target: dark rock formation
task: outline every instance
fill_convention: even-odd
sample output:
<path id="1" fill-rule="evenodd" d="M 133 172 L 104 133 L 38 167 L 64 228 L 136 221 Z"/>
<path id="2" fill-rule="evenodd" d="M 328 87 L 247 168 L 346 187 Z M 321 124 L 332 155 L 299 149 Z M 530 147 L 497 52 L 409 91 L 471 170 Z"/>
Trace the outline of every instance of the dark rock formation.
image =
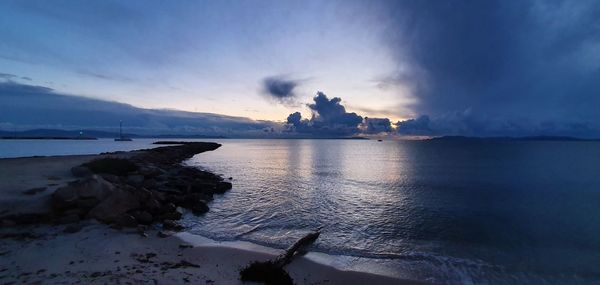
<path id="1" fill-rule="evenodd" d="M 207 202 L 212 200 L 214 194 L 219 194 L 231 189 L 232 185 L 218 175 L 179 164 L 184 160 L 190 158 L 195 154 L 216 149 L 221 144 L 211 143 L 198 143 L 194 142 L 173 146 L 168 146 L 142 151 L 128 159 L 120 158 L 104 158 L 86 163 L 71 169 L 73 174 L 82 178 L 56 190 L 50 197 L 54 211 L 45 215 L 1 218 L 19 224 L 44 222 L 61 223 L 73 223 L 82 219 L 91 218 L 118 227 L 134 227 L 162 222 L 166 233 L 172 230 L 181 230 L 182 226 L 175 221 L 182 217 L 185 208 L 197 215 L 210 211 Z"/>

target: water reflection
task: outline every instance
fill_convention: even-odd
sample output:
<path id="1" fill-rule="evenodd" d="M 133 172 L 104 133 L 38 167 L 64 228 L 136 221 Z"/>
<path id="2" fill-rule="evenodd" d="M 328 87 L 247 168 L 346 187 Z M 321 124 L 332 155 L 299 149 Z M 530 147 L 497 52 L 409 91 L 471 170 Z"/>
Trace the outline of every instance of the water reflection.
<path id="1" fill-rule="evenodd" d="M 410 271 L 422 277 L 457 278 L 464 276 L 484 283 L 506 275 L 503 271 L 532 278 L 556 271 L 568 277 L 577 274 L 592 276 L 600 273 L 592 264 L 600 262 L 599 248 L 600 240 L 600 214 L 596 209 L 596 201 L 600 200 L 600 176 L 596 176 L 600 163 L 600 144 L 582 146 L 571 143 L 493 143 L 459 144 L 455 143 L 330 140 L 224 140 L 222 149 L 196 156 L 191 163 L 234 178 L 234 190 L 211 203 L 211 211 L 203 218 L 187 221 L 194 226 L 194 232 L 218 239 L 244 239 L 273 246 L 284 247 L 305 231 L 324 226 L 324 233 L 316 244 L 316 249 L 329 253 L 400 260 L 414 267 Z M 445 267 L 444 272 L 431 272 Z"/>

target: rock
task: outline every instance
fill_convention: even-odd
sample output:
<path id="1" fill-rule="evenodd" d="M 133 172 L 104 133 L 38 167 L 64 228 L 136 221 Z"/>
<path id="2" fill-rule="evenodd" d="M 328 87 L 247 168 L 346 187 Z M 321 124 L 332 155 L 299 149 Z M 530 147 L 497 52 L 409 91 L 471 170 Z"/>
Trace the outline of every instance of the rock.
<path id="1" fill-rule="evenodd" d="M 172 212 L 165 213 L 161 215 L 160 215 L 159 219 L 162 220 L 177 220 L 181 219 L 182 215 L 182 213 L 178 211 L 174 211 Z"/>
<path id="2" fill-rule="evenodd" d="M 145 179 L 143 175 L 135 174 L 137 175 L 131 175 L 127 176 L 127 183 L 134 186 L 141 186 Z"/>
<path id="3" fill-rule="evenodd" d="M 146 178 L 153 178 L 163 174 L 164 172 L 163 170 L 157 167 L 151 166 L 147 166 L 140 168 L 138 172 Z"/>
<path id="4" fill-rule="evenodd" d="M 172 203 L 165 203 L 165 204 L 161 206 L 160 211 L 162 213 L 168 213 L 173 212 L 177 210 L 177 207 Z"/>
<path id="5" fill-rule="evenodd" d="M 153 198 L 149 199 L 142 205 L 151 213 L 160 213 L 162 208 L 162 204 L 156 199 Z"/>
<path id="6" fill-rule="evenodd" d="M 74 206 L 78 198 L 79 198 L 77 194 L 76 188 L 70 186 L 66 186 L 57 189 L 52 195 L 52 203 L 55 209 L 62 209 Z"/>
<path id="7" fill-rule="evenodd" d="M 22 192 L 24 193 L 22 194 L 29 195 L 34 195 L 38 193 L 40 193 L 46 190 L 46 187 L 39 187 L 37 188 L 32 188 Z"/>
<path id="8" fill-rule="evenodd" d="M 105 173 L 106 174 L 100 174 L 104 179 L 112 183 L 121 183 L 121 178 L 118 176 L 113 174 L 109 174 Z"/>
<path id="9" fill-rule="evenodd" d="M 209 208 L 207 204 L 201 201 L 199 201 L 191 207 L 192 212 L 196 215 L 200 215 L 205 213 L 209 211 Z"/>
<path id="10" fill-rule="evenodd" d="M 64 228 L 63 232 L 68 233 L 75 233 L 80 231 L 83 227 L 82 225 L 76 224 L 71 224 Z"/>
<path id="11" fill-rule="evenodd" d="M 157 182 L 156 180 L 151 178 L 148 178 L 144 180 L 142 184 L 143 187 L 149 189 L 153 189 L 157 187 Z"/>
<path id="12" fill-rule="evenodd" d="M 57 218 L 57 223 L 62 224 L 68 224 L 75 223 L 80 221 L 80 217 L 78 214 L 74 213 L 69 213 L 71 214 L 65 215 L 63 216 L 58 219 Z"/>
<path id="13" fill-rule="evenodd" d="M 114 222 L 118 217 L 127 212 L 136 209 L 140 207 L 140 203 L 133 194 L 128 191 L 121 189 L 119 189 L 111 194 L 90 211 L 88 215 L 90 217 L 106 223 Z"/>
<path id="14" fill-rule="evenodd" d="M 76 166 L 71 168 L 71 173 L 76 177 L 84 177 L 92 175 L 93 173 L 90 169 L 84 166 Z"/>
<path id="15" fill-rule="evenodd" d="M 220 194 L 224 193 L 229 190 L 232 189 L 232 184 L 229 182 L 221 181 L 216 184 L 215 192 Z"/>
<path id="16" fill-rule="evenodd" d="M 78 199 L 75 203 L 78 208 L 89 210 L 96 206 L 100 201 L 94 198 L 90 198 L 86 199 Z"/>
<path id="17" fill-rule="evenodd" d="M 1 226 L 4 227 L 12 227 L 18 224 L 14 221 L 10 219 L 3 219 L 0 223 Z"/>
<path id="18" fill-rule="evenodd" d="M 122 227 L 134 227 L 138 226 L 138 224 L 136 220 L 133 216 L 128 214 L 123 214 L 125 215 L 122 215 L 117 218 L 115 223 L 119 226 Z"/>
<path id="19" fill-rule="evenodd" d="M 146 211 L 140 211 L 142 212 L 137 212 L 133 214 L 133 216 L 136 220 L 138 223 L 146 225 L 152 224 L 153 220 L 153 216 L 149 213 Z"/>
<path id="20" fill-rule="evenodd" d="M 164 231 L 159 231 L 157 234 L 158 237 L 162 238 L 166 238 L 171 236 L 175 234 L 175 232 L 167 230 L 162 230 Z"/>
<path id="21" fill-rule="evenodd" d="M 98 201 L 101 201 L 113 192 L 115 189 L 114 185 L 105 180 L 101 177 L 97 175 L 92 175 L 92 176 L 73 182 L 66 186 L 57 189 L 52 195 L 52 201 L 55 208 L 62 209 L 76 206 L 78 199 L 94 199 Z M 89 206 L 91 204 L 85 204 Z"/>
<path id="22" fill-rule="evenodd" d="M 164 220 L 163 223 L 163 229 L 167 230 L 180 231 L 184 229 L 184 227 L 175 221 L 171 220 Z"/>

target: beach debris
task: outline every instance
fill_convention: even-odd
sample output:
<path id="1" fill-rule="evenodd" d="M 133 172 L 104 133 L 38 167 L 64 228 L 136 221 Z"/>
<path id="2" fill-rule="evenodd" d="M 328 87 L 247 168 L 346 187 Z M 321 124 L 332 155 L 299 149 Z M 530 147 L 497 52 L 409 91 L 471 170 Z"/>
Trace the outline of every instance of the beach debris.
<path id="1" fill-rule="evenodd" d="M 168 262 L 163 262 L 159 265 L 163 266 L 161 268 L 161 270 L 175 269 L 180 268 L 190 268 L 188 267 L 196 268 L 200 268 L 200 265 L 189 262 L 185 260 L 182 260 L 176 263 Z"/>
<path id="2" fill-rule="evenodd" d="M 305 249 L 307 247 L 314 243 L 320 235 L 320 228 L 316 231 L 308 234 L 298 240 L 293 244 L 283 253 L 272 260 L 264 261 L 255 261 L 240 271 L 240 276 L 242 281 L 262 282 L 269 285 L 282 284 L 293 284 L 293 280 L 283 268 L 285 266 L 291 262 L 295 256 L 302 253 Z"/>

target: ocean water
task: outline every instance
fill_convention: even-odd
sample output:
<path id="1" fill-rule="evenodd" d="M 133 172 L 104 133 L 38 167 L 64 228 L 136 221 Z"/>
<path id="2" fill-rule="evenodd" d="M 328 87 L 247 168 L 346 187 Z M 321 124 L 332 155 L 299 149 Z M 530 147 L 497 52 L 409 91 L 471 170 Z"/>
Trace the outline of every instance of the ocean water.
<path id="1" fill-rule="evenodd" d="M 218 150 L 196 156 L 186 163 L 233 178 L 234 189 L 209 204 L 212 210 L 203 217 L 187 219 L 193 233 L 219 240 L 243 240 L 283 249 L 307 231 L 322 227 L 322 234 L 313 248 L 316 252 L 343 257 L 334 260 L 337 265 L 349 269 L 366 268 L 399 277 L 445 284 L 600 284 L 600 142 L 476 142 L 337 140 L 221 140 L 223 146 Z"/>
<path id="2" fill-rule="evenodd" d="M 74 155 L 97 154 L 103 152 L 126 151 L 152 148 L 160 146 L 151 144 L 161 139 L 137 139 L 127 142 L 116 142 L 112 139 L 84 140 L 30 140 L 24 139 L 22 140 L 0 140 L 0 158 L 12 158 L 19 157 L 42 156 L 69 155 Z"/>
<path id="3" fill-rule="evenodd" d="M 444 284 L 600 284 L 600 154 L 600 142 L 480 142 L 333 140 L 217 140 L 224 145 L 215 151 L 200 154 L 185 163 L 233 178 L 233 189 L 210 203 L 211 211 L 202 217 L 187 216 L 185 221 L 191 228 L 190 232 L 221 241 L 246 241 L 277 248 L 284 248 L 308 231 L 322 227 L 322 233 L 308 257 L 345 269 L 366 270 L 398 277 Z M 83 154 L 150 148 L 155 139 L 138 139 L 131 142 L 115 142 L 109 138 L 95 141 L 0 140 L 0 157 Z"/>

